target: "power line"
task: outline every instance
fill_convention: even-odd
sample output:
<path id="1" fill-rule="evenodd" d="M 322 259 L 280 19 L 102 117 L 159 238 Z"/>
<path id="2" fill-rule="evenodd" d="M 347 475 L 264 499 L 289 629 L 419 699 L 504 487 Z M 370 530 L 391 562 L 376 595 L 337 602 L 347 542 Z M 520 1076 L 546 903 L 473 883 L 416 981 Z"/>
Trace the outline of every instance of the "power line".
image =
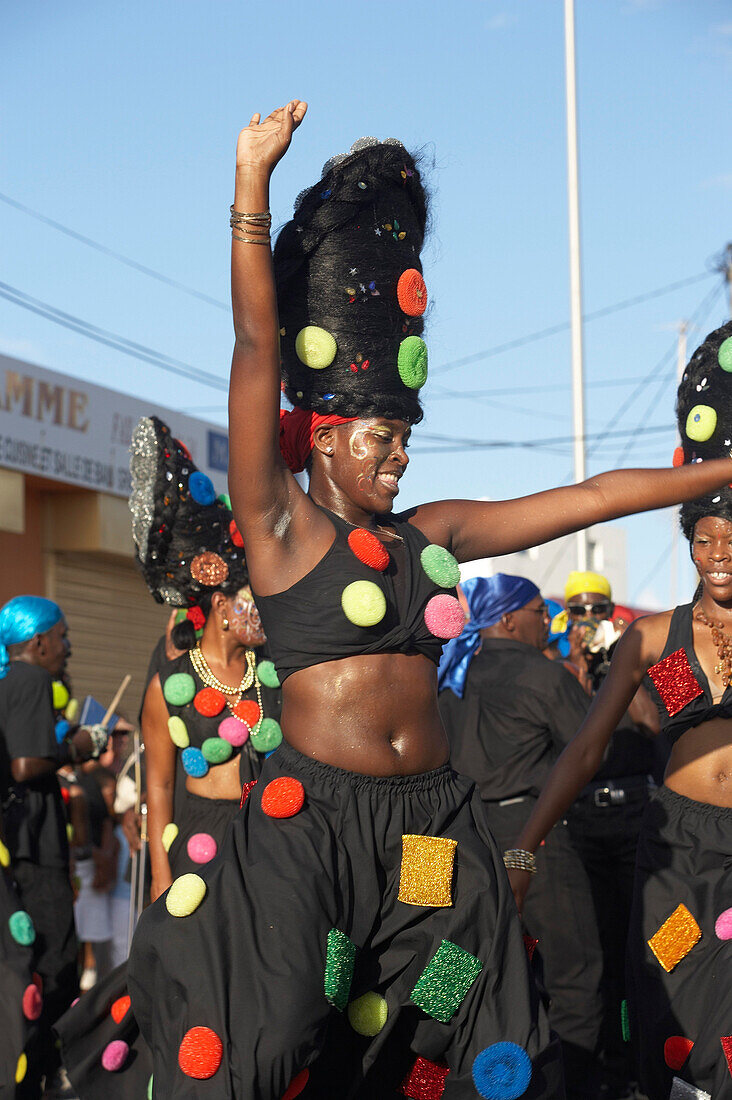
<path id="1" fill-rule="evenodd" d="M 481 440 L 451 436 L 445 436 L 429 433 L 419 433 L 420 442 L 435 443 L 445 445 L 432 447 L 414 446 L 410 450 L 415 454 L 436 453 L 441 454 L 474 450 L 515 449 L 541 449 L 562 444 L 573 444 L 575 436 L 571 435 L 532 440 Z M 626 438 L 634 433 L 637 429 L 621 429 L 610 433 L 603 430 L 601 434 L 606 438 Z M 646 429 L 646 434 L 666 433 L 675 431 L 675 424 L 665 426 L 656 426 Z M 596 438 L 594 434 L 584 434 L 585 441 Z"/>
<path id="2" fill-rule="evenodd" d="M 0 201 L 49 226 L 77 241 L 135 270 L 229 313 L 230 305 L 185 284 L 171 278 L 116 251 L 62 224 L 0 192 Z"/>

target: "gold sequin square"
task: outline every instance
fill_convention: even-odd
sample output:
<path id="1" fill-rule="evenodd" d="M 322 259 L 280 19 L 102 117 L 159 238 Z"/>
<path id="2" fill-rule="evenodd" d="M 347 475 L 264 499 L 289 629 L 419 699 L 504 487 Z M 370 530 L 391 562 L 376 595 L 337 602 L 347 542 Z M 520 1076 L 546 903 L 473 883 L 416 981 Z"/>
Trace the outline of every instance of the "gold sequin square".
<path id="1" fill-rule="evenodd" d="M 647 942 L 662 967 L 669 973 L 687 955 L 701 938 L 702 932 L 696 920 L 684 904 L 680 904 L 676 909 Z"/>
<path id="2" fill-rule="evenodd" d="M 447 838 L 406 834 L 402 838 L 402 857 L 400 883 L 398 899 L 403 903 L 422 906 L 445 907 L 452 905 L 451 891 L 454 859 L 457 841 Z"/>

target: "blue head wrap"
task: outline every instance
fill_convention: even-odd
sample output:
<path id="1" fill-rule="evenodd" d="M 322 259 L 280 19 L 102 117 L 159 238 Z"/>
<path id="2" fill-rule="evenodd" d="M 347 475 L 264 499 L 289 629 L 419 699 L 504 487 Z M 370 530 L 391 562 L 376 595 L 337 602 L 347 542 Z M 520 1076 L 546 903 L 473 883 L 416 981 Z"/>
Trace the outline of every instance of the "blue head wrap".
<path id="1" fill-rule="evenodd" d="M 470 618 L 459 637 L 450 641 L 444 648 L 438 671 L 438 690 L 449 687 L 459 698 L 463 697 L 468 668 L 480 644 L 480 631 L 499 622 L 504 615 L 523 607 L 540 592 L 538 587 L 526 578 L 499 573 L 489 578 L 472 578 L 460 583 L 469 607 Z"/>
<path id="2" fill-rule="evenodd" d="M 28 641 L 38 634 L 42 634 L 49 630 L 63 618 L 63 612 L 56 603 L 43 597 L 31 596 L 19 596 L 12 599 L 0 609 L 0 679 L 6 676 L 9 665 L 7 647 Z"/>

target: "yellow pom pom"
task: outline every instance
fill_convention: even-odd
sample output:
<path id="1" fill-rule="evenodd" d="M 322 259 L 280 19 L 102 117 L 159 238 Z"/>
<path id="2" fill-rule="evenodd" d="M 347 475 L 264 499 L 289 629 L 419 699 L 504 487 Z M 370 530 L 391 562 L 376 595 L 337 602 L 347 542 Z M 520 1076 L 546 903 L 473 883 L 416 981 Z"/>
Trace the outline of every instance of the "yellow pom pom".
<path id="1" fill-rule="evenodd" d="M 20 1084 L 25 1078 L 27 1071 L 27 1057 L 24 1051 L 18 1059 L 15 1075 L 15 1083 Z"/>
<path id="2" fill-rule="evenodd" d="M 73 843 L 74 832 L 73 827 L 71 823 L 67 823 L 66 828 L 67 837 L 69 844 Z"/>
<path id="3" fill-rule="evenodd" d="M 333 361 L 337 352 L 337 345 L 333 336 L 325 330 L 316 326 L 306 326 L 298 333 L 295 343 L 296 354 L 303 364 L 313 369 L 319 370 L 328 367 Z"/>
<path id="4" fill-rule="evenodd" d="M 171 716 L 168 720 L 168 728 L 171 739 L 178 748 L 183 749 L 189 747 L 189 737 L 185 723 L 179 716 Z"/>
<path id="5" fill-rule="evenodd" d="M 169 851 L 179 832 L 179 827 L 174 823 L 168 823 L 163 829 L 161 838 L 163 846 L 166 852 Z"/>
<path id="6" fill-rule="evenodd" d="M 368 992 L 348 1005 L 347 1013 L 350 1024 L 357 1033 L 362 1035 L 372 1037 L 379 1033 L 385 1024 L 388 1016 L 388 1009 L 386 1000 L 381 996 L 373 992 Z"/>
<path id="7" fill-rule="evenodd" d="M 0 866 L 7 868 L 10 864 L 10 854 L 8 849 L 4 843 L 0 840 Z"/>
<path id="8" fill-rule="evenodd" d="M 386 600 L 383 591 L 373 581 L 359 580 L 351 583 L 344 589 L 341 599 L 343 610 L 348 620 L 360 627 L 368 627 L 378 624 L 383 618 L 386 612 Z"/>
<path id="9" fill-rule="evenodd" d="M 53 708 L 57 711 L 63 711 L 69 702 L 70 698 L 70 694 L 66 686 L 60 681 L 54 680 L 52 686 Z"/>
<path id="10" fill-rule="evenodd" d="M 187 873 L 176 879 L 168 891 L 165 903 L 169 913 L 176 917 L 184 917 L 193 913 L 201 903 L 206 893 L 206 884 L 201 877 L 193 873 Z"/>
<path id="11" fill-rule="evenodd" d="M 76 723 L 78 719 L 80 710 L 80 705 L 78 699 L 72 698 L 66 707 L 64 713 L 64 718 L 72 724 Z"/>
<path id="12" fill-rule="evenodd" d="M 717 414 L 715 409 L 706 405 L 696 405 L 690 410 L 686 422 L 686 434 L 689 439 L 698 442 L 703 442 L 707 440 L 714 434 L 717 424 Z"/>

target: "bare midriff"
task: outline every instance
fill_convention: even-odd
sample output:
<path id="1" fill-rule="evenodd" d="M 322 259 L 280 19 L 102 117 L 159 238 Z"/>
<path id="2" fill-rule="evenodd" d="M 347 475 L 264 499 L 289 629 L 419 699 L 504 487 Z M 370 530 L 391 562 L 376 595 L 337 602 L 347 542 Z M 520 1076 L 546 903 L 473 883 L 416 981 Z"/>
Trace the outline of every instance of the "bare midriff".
<path id="1" fill-rule="evenodd" d="M 239 754 L 236 754 L 225 763 L 210 767 L 208 773 L 203 778 L 186 777 L 186 789 L 191 793 L 205 798 L 216 799 L 239 800 L 241 795 L 240 768 Z"/>
<path id="2" fill-rule="evenodd" d="M 447 738 L 437 708 L 436 665 L 422 654 L 384 653 L 346 658 L 309 667 L 292 674 L 283 684 L 282 728 L 286 739 L 297 751 L 338 768 L 379 777 L 418 774 L 440 767 L 447 762 L 449 754 Z"/>
<path id="3" fill-rule="evenodd" d="M 697 727 L 687 730 L 673 747 L 664 778 L 665 785 L 675 792 L 695 801 L 732 809 L 732 720 L 715 718 Z"/>

